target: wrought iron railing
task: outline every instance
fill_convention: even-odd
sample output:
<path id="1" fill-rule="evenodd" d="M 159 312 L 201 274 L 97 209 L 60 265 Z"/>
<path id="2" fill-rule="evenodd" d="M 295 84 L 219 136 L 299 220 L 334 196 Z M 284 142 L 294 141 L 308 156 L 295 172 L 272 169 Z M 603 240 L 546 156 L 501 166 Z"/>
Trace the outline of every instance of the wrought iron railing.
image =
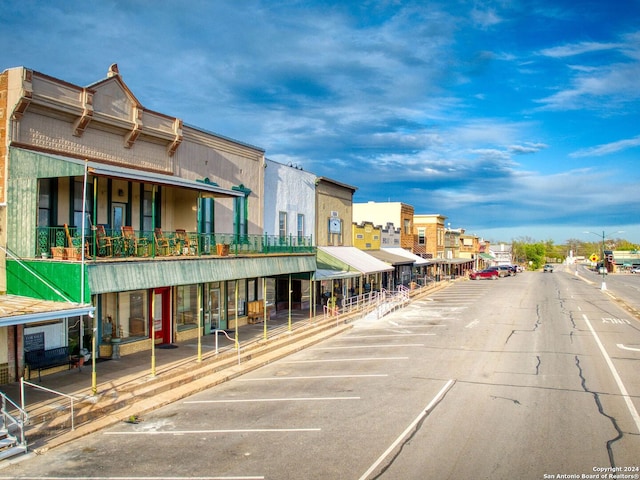
<path id="1" fill-rule="evenodd" d="M 261 255 L 283 253 L 311 253 L 315 252 L 311 236 L 300 236 L 246 235 L 187 232 L 183 230 L 169 232 L 159 231 L 140 231 L 127 228 L 120 231 L 97 228 L 87 230 L 83 243 L 80 229 L 75 227 L 51 227 L 38 227 L 35 257 L 50 258 L 57 260 L 81 260 L 83 253 L 82 245 L 84 242 L 84 256 L 87 261 L 115 258 L 147 258 L 181 256 L 219 256 L 252 254 Z"/>

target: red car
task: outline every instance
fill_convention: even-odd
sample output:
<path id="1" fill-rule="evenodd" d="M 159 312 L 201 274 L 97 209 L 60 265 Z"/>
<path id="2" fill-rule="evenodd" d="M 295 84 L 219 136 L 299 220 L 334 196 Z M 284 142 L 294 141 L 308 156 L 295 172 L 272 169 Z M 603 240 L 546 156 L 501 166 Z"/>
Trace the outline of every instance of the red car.
<path id="1" fill-rule="evenodd" d="M 469 276 L 471 280 L 481 279 L 485 278 L 490 279 L 499 279 L 499 271 L 496 269 L 485 269 L 478 271 L 472 271 Z"/>

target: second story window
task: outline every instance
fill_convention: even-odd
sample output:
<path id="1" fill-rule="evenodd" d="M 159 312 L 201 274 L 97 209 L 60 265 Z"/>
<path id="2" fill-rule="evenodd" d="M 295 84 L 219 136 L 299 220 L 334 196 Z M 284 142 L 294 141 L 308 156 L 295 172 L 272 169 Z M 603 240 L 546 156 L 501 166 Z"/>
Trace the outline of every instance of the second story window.
<path id="1" fill-rule="evenodd" d="M 421 245 L 426 245 L 426 233 L 425 228 L 418 228 L 418 244 Z"/>
<path id="2" fill-rule="evenodd" d="M 279 214 L 279 238 L 283 238 L 287 236 L 287 212 L 280 211 Z"/>
<path id="3" fill-rule="evenodd" d="M 54 217 L 55 195 L 55 189 L 53 183 L 56 179 L 39 179 L 38 206 L 38 226 L 45 227 L 52 226 L 56 224 Z"/>
<path id="4" fill-rule="evenodd" d="M 410 219 L 404 219 L 404 234 L 406 235 L 410 235 L 411 233 L 411 223 Z"/>
<path id="5" fill-rule="evenodd" d="M 300 240 L 304 237 L 305 233 L 304 216 L 303 214 L 298 214 L 297 217 L 297 235 L 299 240 Z"/>
<path id="6" fill-rule="evenodd" d="M 85 224 L 86 234 L 88 235 L 90 231 L 90 221 L 92 217 L 93 206 L 92 197 L 92 189 L 87 186 L 86 191 L 86 198 L 83 207 L 83 201 L 84 181 L 83 177 L 77 177 L 73 183 L 73 224 L 79 231 L 82 227 L 82 216 L 83 208 L 85 213 Z"/>

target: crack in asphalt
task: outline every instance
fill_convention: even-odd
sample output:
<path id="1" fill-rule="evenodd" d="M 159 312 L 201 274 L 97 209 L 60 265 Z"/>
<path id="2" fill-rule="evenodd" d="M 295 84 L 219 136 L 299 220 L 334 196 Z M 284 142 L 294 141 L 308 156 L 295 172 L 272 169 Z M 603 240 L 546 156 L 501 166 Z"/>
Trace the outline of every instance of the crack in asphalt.
<path id="1" fill-rule="evenodd" d="M 604 412 L 604 409 L 600 400 L 600 395 L 596 392 L 591 391 L 587 388 L 583 370 L 581 366 L 579 357 L 576 354 L 575 359 L 575 363 L 578 369 L 579 375 L 584 392 L 592 394 L 596 403 L 599 413 L 606 418 L 610 420 L 614 428 L 619 433 L 616 437 L 607 441 L 606 446 L 609 458 L 611 468 L 616 467 L 614 455 L 612 447 L 613 443 L 622 439 L 624 434 L 618 425 L 616 419 Z"/>

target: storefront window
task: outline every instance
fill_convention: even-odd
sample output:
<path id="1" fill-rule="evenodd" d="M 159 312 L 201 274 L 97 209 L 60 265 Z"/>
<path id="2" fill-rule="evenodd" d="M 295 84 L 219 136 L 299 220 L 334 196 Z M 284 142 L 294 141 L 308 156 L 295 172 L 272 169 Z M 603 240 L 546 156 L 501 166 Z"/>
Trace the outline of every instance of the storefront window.
<path id="1" fill-rule="evenodd" d="M 194 284 L 190 285 L 176 286 L 176 321 L 178 330 L 180 330 L 197 327 L 198 323 L 198 285 Z"/>
<path id="2" fill-rule="evenodd" d="M 242 316 L 246 315 L 246 280 L 240 280 L 238 281 L 227 281 L 227 292 L 228 318 L 232 320 L 235 316 L 236 296 L 236 282 L 238 285 L 238 316 Z"/>
<path id="3" fill-rule="evenodd" d="M 148 307 L 147 290 L 140 290 L 138 291 L 123 292 L 118 294 L 118 313 L 117 318 L 113 319 L 115 323 L 114 331 L 116 336 L 124 339 L 132 337 L 144 337 L 148 336 L 148 326 L 147 317 Z"/>

